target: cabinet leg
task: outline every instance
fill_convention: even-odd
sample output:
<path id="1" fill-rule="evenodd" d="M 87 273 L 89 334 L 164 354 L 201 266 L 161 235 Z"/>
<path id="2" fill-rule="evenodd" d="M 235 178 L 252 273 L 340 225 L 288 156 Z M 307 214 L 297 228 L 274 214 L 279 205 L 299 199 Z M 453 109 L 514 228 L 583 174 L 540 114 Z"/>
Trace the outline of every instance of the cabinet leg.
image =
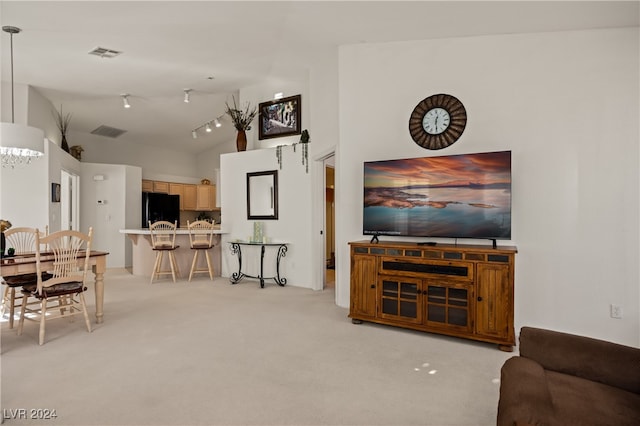
<path id="1" fill-rule="evenodd" d="M 513 352 L 513 346 L 509 345 L 498 345 L 498 347 L 501 351 L 508 352 Z"/>
<path id="2" fill-rule="evenodd" d="M 363 321 L 358 319 L 353 319 L 351 320 L 352 324 L 362 324 Z"/>

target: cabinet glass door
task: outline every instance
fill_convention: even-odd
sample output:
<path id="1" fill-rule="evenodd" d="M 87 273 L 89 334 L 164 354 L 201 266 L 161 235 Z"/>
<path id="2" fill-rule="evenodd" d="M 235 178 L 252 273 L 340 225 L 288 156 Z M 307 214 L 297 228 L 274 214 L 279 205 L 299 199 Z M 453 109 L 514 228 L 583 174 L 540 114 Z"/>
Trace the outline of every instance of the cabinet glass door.
<path id="1" fill-rule="evenodd" d="M 422 316 L 420 307 L 420 280 L 408 278 L 390 277 L 381 277 L 378 284 L 380 301 L 381 317 L 415 323 L 422 323 Z"/>
<path id="2" fill-rule="evenodd" d="M 427 299 L 426 304 L 426 322 L 430 325 L 453 327 L 461 327 L 467 330 L 470 329 L 470 315 L 469 311 L 471 291 L 465 286 L 454 284 L 428 282 L 426 292 Z"/>

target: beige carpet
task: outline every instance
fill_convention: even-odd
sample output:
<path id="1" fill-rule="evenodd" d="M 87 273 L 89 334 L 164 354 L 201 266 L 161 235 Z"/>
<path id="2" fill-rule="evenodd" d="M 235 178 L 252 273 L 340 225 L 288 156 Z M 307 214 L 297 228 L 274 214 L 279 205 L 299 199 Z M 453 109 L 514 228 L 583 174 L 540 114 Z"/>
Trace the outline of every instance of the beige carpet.
<path id="1" fill-rule="evenodd" d="M 333 288 L 321 292 L 270 283 L 263 289 L 251 278 L 233 286 L 223 277 L 212 282 L 204 278 L 176 283 L 166 280 L 151 284 L 122 270 L 109 270 L 106 275 L 105 321 L 88 334 L 80 316 L 72 323 L 60 319 L 48 323 L 45 346 L 37 346 L 38 324 L 27 322 L 22 337 L 9 328 L 5 318 L 2 323 L 2 407 L 5 417 L 15 417 L 16 409 L 46 409 L 55 410 L 57 417 L 54 421 L 8 418 L 4 424 L 109 425 L 495 425 L 500 366 L 513 354 L 501 352 L 493 345 L 369 324 L 354 325 L 347 317 L 348 310 L 335 306 Z M 88 294 L 89 310 L 94 313 L 93 288 Z"/>

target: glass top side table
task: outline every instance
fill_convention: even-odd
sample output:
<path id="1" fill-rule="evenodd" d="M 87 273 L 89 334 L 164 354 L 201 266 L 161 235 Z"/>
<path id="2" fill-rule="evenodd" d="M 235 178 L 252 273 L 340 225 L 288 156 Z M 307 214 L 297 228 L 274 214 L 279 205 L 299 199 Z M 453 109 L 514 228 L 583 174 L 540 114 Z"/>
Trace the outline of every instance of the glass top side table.
<path id="1" fill-rule="evenodd" d="M 228 244 L 230 244 L 231 253 L 237 255 L 238 259 L 238 271 L 233 273 L 230 278 L 231 284 L 235 284 L 242 280 L 244 277 L 255 278 L 260 281 L 260 287 L 264 288 L 264 281 L 272 279 L 280 286 L 284 286 L 287 282 L 286 278 L 280 276 L 280 264 L 281 258 L 286 256 L 288 242 L 263 242 L 241 241 L 233 241 Z M 260 273 L 256 276 L 248 274 L 242 271 L 242 246 L 260 246 Z M 273 277 L 264 277 L 264 264 L 265 250 L 272 247 L 277 249 L 276 262 L 276 275 Z"/>

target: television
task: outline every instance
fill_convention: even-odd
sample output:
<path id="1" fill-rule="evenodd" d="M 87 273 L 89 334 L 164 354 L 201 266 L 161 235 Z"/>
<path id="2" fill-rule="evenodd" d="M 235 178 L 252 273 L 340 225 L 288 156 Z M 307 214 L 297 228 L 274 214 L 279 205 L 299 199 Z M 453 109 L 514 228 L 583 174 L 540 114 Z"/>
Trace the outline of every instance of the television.
<path id="1" fill-rule="evenodd" d="M 363 234 L 376 236 L 380 235 L 393 236 L 489 239 L 494 241 L 498 239 L 511 239 L 511 151 L 492 152 L 364 162 Z"/>

